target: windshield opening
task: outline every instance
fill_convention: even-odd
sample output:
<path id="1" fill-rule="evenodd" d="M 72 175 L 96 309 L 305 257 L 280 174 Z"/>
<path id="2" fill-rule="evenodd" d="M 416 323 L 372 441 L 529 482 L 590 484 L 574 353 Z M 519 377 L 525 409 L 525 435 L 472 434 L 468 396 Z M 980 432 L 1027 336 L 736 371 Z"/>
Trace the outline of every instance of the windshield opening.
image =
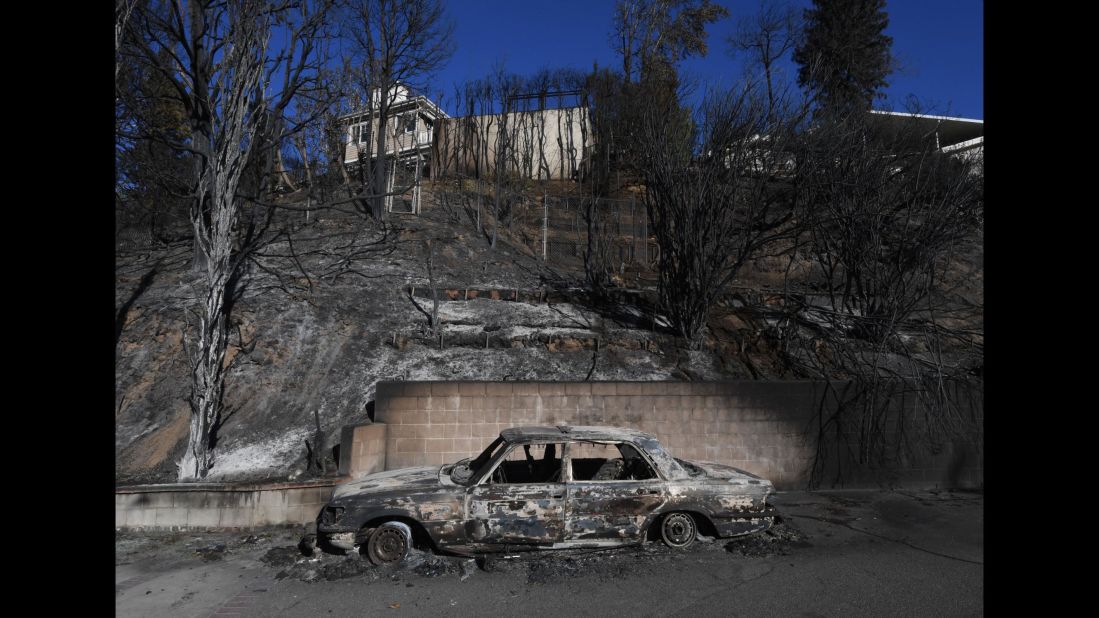
<path id="1" fill-rule="evenodd" d="M 470 462 L 467 458 L 455 464 L 450 473 L 451 479 L 456 483 L 466 485 L 470 479 L 481 471 L 484 466 L 488 464 L 493 458 L 502 448 L 504 442 L 503 438 L 498 437 L 479 455 Z"/>

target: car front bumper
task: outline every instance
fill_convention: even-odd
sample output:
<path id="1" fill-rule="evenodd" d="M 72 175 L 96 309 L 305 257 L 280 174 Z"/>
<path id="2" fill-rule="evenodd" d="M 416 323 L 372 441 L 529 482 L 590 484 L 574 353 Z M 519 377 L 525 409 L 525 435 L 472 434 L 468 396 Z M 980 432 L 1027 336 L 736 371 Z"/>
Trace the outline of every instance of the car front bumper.
<path id="1" fill-rule="evenodd" d="M 334 533 L 318 533 L 318 537 L 324 539 L 324 542 L 336 548 L 349 551 L 354 549 L 356 544 L 355 536 L 356 532 L 336 532 Z"/>
<path id="2" fill-rule="evenodd" d="M 774 523 L 777 511 L 773 505 L 767 505 L 762 511 L 745 513 L 729 518 L 716 518 L 712 520 L 719 537 L 728 537 L 739 536 L 769 529 Z"/>

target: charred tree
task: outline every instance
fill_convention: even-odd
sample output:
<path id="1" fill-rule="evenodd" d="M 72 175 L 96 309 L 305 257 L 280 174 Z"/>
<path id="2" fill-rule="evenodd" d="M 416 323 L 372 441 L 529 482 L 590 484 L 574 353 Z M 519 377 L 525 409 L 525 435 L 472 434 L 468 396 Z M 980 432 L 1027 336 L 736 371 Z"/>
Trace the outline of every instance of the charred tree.
<path id="1" fill-rule="evenodd" d="M 752 89 L 743 89 L 739 94 L 728 93 L 707 98 L 697 123 L 675 97 L 650 96 L 636 134 L 629 144 L 646 187 L 644 198 L 651 229 L 659 245 L 660 303 L 674 329 L 694 349 L 701 347 L 704 327 L 710 310 L 748 260 L 761 256 L 774 243 L 792 235 L 798 196 L 794 186 L 781 180 L 789 167 L 785 155 L 805 114 L 805 107 L 790 108 L 769 117 L 766 102 Z"/>
<path id="2" fill-rule="evenodd" d="M 256 249 L 267 239 L 277 149 L 301 127 L 298 122 L 287 123 L 285 114 L 296 97 L 309 90 L 323 61 L 315 44 L 324 25 L 331 2 L 304 2 L 294 5 L 276 5 L 260 0 L 237 0 L 230 2 L 152 2 L 139 5 L 129 19 L 124 59 L 139 73 L 156 76 L 164 87 L 158 99 L 170 101 L 182 112 L 185 127 L 175 132 L 158 131 L 142 113 L 141 101 L 153 98 L 140 89 L 128 101 L 135 116 L 118 131 L 124 139 L 165 145 L 186 163 L 186 173 L 171 178 L 188 204 L 192 236 L 196 325 L 187 345 L 191 363 L 191 421 L 187 449 L 179 464 L 179 480 L 203 478 L 211 470 L 222 417 L 230 314 L 246 279 L 246 269 Z M 279 89 L 271 88 L 271 77 L 277 71 L 283 75 Z M 271 49 L 272 38 L 286 46 Z"/>
<path id="3" fill-rule="evenodd" d="M 779 67 L 780 60 L 793 50 L 802 28 L 796 12 L 791 6 L 767 0 L 761 0 L 758 13 L 739 19 L 736 31 L 726 39 L 732 52 L 747 55 L 750 68 L 757 68 L 762 72 L 766 87 L 766 92 L 769 112 L 773 110 L 780 95 L 775 91 L 781 88 L 776 82 L 780 80 Z"/>

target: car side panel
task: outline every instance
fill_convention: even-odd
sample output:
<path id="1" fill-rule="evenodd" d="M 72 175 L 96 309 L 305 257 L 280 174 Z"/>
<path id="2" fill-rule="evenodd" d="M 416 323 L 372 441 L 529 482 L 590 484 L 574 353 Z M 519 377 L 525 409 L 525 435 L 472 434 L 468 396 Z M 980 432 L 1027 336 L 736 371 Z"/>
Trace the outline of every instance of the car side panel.
<path id="1" fill-rule="evenodd" d="M 568 483 L 565 518 L 565 541 L 614 540 L 633 542 L 641 540 L 649 514 L 663 506 L 666 499 L 662 481 L 654 479 L 635 481 L 615 481 L 607 482 L 593 481 Z"/>
<path id="2" fill-rule="evenodd" d="M 468 493 L 464 530 L 466 539 L 471 543 L 486 544 L 553 544 L 561 541 L 564 525 L 565 483 L 552 483 L 481 484 L 473 486 Z"/>
<path id="3" fill-rule="evenodd" d="M 460 544 L 465 541 L 461 520 L 464 491 L 457 489 L 445 491 L 400 495 L 371 496 L 368 500 L 351 497 L 330 503 L 346 509 L 338 524 L 323 524 L 323 512 L 318 517 L 318 533 L 358 532 L 372 520 L 384 517 L 405 517 L 421 523 L 437 546 Z"/>
<path id="4" fill-rule="evenodd" d="M 773 521 L 774 509 L 766 504 L 767 492 L 760 490 L 747 490 L 742 486 L 715 480 L 671 482 L 667 484 L 667 501 L 649 516 L 644 525 L 649 526 L 663 514 L 675 511 L 688 511 L 702 514 L 714 524 L 719 537 L 735 536 L 769 528 Z"/>

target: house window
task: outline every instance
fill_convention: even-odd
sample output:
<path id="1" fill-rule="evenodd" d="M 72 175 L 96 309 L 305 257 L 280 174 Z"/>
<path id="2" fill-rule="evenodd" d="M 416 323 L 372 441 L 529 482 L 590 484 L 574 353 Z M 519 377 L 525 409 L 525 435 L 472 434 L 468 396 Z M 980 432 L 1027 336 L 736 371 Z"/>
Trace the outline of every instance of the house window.
<path id="1" fill-rule="evenodd" d="M 363 123 L 362 124 L 358 124 L 351 127 L 351 143 L 354 144 L 367 143 L 369 140 L 369 132 L 367 124 Z"/>
<path id="2" fill-rule="evenodd" d="M 404 123 L 403 131 L 406 133 L 414 132 L 416 127 L 416 113 L 405 115 L 402 119 Z"/>

